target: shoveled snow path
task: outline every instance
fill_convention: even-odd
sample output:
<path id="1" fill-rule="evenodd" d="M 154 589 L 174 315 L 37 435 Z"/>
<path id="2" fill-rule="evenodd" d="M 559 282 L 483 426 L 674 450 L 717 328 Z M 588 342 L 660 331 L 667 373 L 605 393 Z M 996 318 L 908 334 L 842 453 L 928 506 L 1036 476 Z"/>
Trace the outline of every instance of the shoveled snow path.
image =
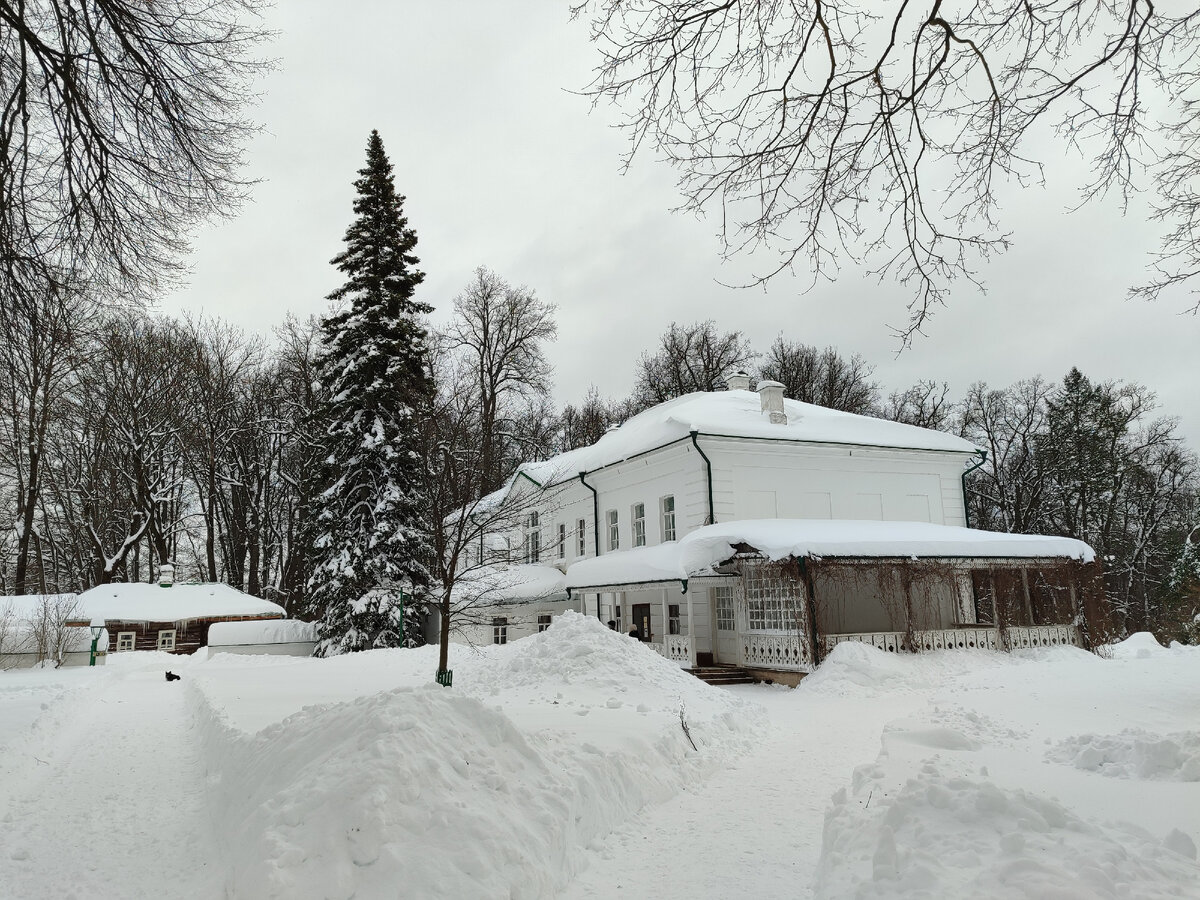
<path id="1" fill-rule="evenodd" d="M 220 896 L 217 858 L 204 797 L 204 777 L 190 732 L 193 726 L 180 685 L 164 681 L 161 667 L 104 673 L 98 682 L 65 702 L 66 714 L 56 716 L 36 739 L 21 748 L 25 764 L 21 783 L 4 785 L 0 799 L 0 883 L 3 896 L 26 900 L 98 897 L 147 898 L 204 898 Z"/>
<path id="2" fill-rule="evenodd" d="M 809 896 L 821 846 L 825 813 L 833 793 L 848 784 L 854 768 L 864 762 L 863 748 L 877 747 L 885 722 L 925 706 L 926 698 L 917 694 L 857 698 L 801 695 L 788 689 L 748 686 L 727 688 L 767 707 L 773 726 L 763 746 L 688 792 L 648 809 L 589 852 L 589 865 L 562 894 L 564 900 L 645 896 L 646 885 L 653 885 L 654 900 L 700 900 L 744 896 L 765 900 Z"/>

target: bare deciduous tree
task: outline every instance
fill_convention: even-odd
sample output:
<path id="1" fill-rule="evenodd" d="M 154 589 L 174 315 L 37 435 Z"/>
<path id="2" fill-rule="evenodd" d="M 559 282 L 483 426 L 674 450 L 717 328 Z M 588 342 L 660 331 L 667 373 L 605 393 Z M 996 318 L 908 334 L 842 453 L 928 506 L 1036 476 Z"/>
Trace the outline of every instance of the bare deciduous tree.
<path id="1" fill-rule="evenodd" d="M 1090 157 L 1082 198 L 1153 188 L 1160 217 L 1177 224 L 1162 246 L 1159 277 L 1143 290 L 1149 294 L 1200 273 L 1200 201 L 1194 187 L 1200 173 L 1197 58 L 1200 53 L 1200 11 L 1186 5 L 1175 12 L 1148 0 L 997 0 L 983 3 L 750 0 L 588 0 L 573 4 L 574 15 L 589 17 L 601 60 L 588 93 L 621 106 L 631 141 L 629 156 L 658 151 L 678 166 L 687 210 L 720 206 L 725 253 L 764 244 L 780 255 L 759 281 L 803 262 L 816 275 L 831 275 L 845 255 L 911 286 L 915 295 L 902 336 L 908 341 L 947 294 L 948 284 L 1009 243 L 997 216 L 997 185 L 1006 179 L 1023 185 L 1041 178 L 1038 144 L 1053 127 L 1060 141 Z"/>
<path id="2" fill-rule="evenodd" d="M 495 273 L 479 266 L 470 283 L 454 301 L 454 318 L 445 339 L 449 348 L 458 355 L 466 377 L 456 380 L 460 390 L 469 390 L 475 398 L 481 451 L 477 476 L 480 493 L 488 493 L 499 487 L 504 477 L 504 449 L 500 442 L 503 421 L 524 408 L 521 403 L 545 396 L 549 390 L 551 369 L 544 353 L 544 344 L 557 336 L 553 305 L 540 300 L 530 288 L 512 286 Z"/>
<path id="3" fill-rule="evenodd" d="M 715 322 L 709 320 L 688 325 L 672 323 L 660 339 L 660 347 L 653 353 L 643 353 L 637 365 L 637 374 L 632 399 L 638 411 L 690 392 L 719 390 L 723 387 L 725 376 L 750 364 L 757 357 L 741 331 L 720 332 Z"/>
<path id="4" fill-rule="evenodd" d="M 857 354 L 847 359 L 831 346 L 821 350 L 814 346 L 788 341 L 780 334 L 769 348 L 759 369 L 760 377 L 784 383 L 786 396 L 802 401 L 857 414 L 871 414 L 877 409 L 878 387 L 871 379 L 874 369 Z"/>
<path id="5" fill-rule="evenodd" d="M 239 198 L 240 147 L 251 128 L 238 114 L 250 95 L 250 80 L 263 65 L 252 56 L 263 34 L 256 26 L 259 0 L 0 0 L 0 288 L 6 301 L 24 290 L 38 294 L 69 270 L 98 291 L 101 285 L 145 295 L 176 262 L 189 228 L 204 217 L 229 211 Z"/>
<path id="6" fill-rule="evenodd" d="M 956 416 L 956 405 L 949 399 L 949 385 L 945 382 L 939 383 L 933 380 L 921 380 L 903 391 L 891 393 L 882 410 L 882 417 L 895 421 L 920 427 L 949 431 Z"/>

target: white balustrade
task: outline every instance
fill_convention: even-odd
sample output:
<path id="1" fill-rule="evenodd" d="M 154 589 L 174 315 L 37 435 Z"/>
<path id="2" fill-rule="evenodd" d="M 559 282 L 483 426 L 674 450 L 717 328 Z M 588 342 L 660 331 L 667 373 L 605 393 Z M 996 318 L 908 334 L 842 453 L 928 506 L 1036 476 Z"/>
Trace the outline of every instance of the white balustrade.
<path id="1" fill-rule="evenodd" d="M 692 645 L 691 635 L 667 635 L 662 643 L 655 643 L 655 648 L 659 653 L 669 659 L 687 666 L 691 666 L 693 662 Z"/>
<path id="2" fill-rule="evenodd" d="M 787 670 L 807 670 L 811 664 L 807 636 L 798 632 L 751 632 L 741 634 L 742 662 L 743 666 Z"/>
<path id="3" fill-rule="evenodd" d="M 906 651 L 910 649 L 925 651 L 948 649 L 997 649 L 1003 646 L 997 628 L 981 626 L 915 632 L 916 648 L 909 648 L 904 632 L 861 633 L 853 634 L 830 634 L 822 636 L 823 649 L 826 654 L 836 645 L 848 641 L 862 642 L 889 652 Z M 1012 626 L 1007 629 L 1010 649 L 1019 649 L 1052 646 L 1071 646 L 1082 647 L 1082 641 L 1075 625 L 1049 625 L 1045 626 Z"/>

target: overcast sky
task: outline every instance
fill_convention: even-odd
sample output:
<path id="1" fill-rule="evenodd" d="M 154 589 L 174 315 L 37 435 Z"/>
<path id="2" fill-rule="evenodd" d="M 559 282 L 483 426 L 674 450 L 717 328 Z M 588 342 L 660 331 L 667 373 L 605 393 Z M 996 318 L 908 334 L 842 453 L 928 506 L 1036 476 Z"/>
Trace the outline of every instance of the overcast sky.
<path id="1" fill-rule="evenodd" d="M 606 395 L 623 396 L 632 385 L 634 361 L 672 321 L 716 320 L 724 328 L 741 330 L 761 349 L 778 335 L 865 356 L 887 392 L 926 378 L 949 381 L 956 398 L 976 379 L 998 387 L 1039 373 L 1056 381 L 1074 364 L 1093 378 L 1139 380 L 1158 393 L 1164 414 L 1177 416 L 1193 445 L 1200 444 L 1200 319 L 1184 314 L 1180 296 L 1149 305 L 1125 300 L 1126 287 L 1139 280 L 1157 233 L 1141 210 L 1123 217 L 1113 204 L 1067 214 L 1082 162 L 1052 159 L 1050 188 L 1011 191 L 1004 213 L 1016 247 L 982 271 L 988 294 L 964 285 L 909 349 L 898 356 L 891 325 L 905 324 L 908 295 L 901 286 L 866 279 L 852 268 L 808 292 L 809 278 L 780 277 L 767 292 L 722 288 L 770 265 L 770 256 L 721 265 L 714 210 L 707 221 L 671 211 L 679 202 L 675 171 L 646 157 L 621 174 L 622 135 L 611 127 L 615 116 L 568 92 L 585 86 L 596 58 L 582 23 L 569 23 L 566 0 L 440 0 L 333 4 L 316 0 L 285 0 L 268 14 L 279 68 L 265 79 L 255 116 L 265 129 L 248 149 L 248 176 L 262 180 L 236 219 L 211 225 L 197 235 L 188 285 L 163 300 L 167 311 L 203 311 L 265 335 L 290 312 L 302 317 L 328 310 L 324 296 L 340 282 L 330 262 L 351 219 L 352 187 L 370 129 L 378 128 L 393 164 L 426 278 L 422 294 L 442 318 L 476 266 L 485 265 L 558 306 L 559 340 L 551 350 L 560 403 L 578 401 L 592 382 Z"/>

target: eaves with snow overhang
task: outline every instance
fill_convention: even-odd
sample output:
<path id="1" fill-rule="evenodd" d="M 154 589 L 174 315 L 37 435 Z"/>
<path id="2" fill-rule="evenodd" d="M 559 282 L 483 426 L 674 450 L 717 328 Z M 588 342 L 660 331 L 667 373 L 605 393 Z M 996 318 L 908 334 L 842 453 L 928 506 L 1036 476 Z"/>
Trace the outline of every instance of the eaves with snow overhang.
<path id="1" fill-rule="evenodd" d="M 567 569 L 565 583 L 568 590 L 628 589 L 630 585 L 685 583 L 690 579 L 720 574 L 716 568 L 749 548 L 772 562 L 789 558 L 896 559 L 1042 559 L 1095 561 L 1094 550 L 1082 541 L 1062 537 L 1000 533 L 929 523 L 840 520 L 765 519 L 728 522 L 701 527 L 676 542 L 615 552 L 577 562 Z"/>
<path id="2" fill-rule="evenodd" d="M 568 595 L 563 572 L 554 566 L 530 564 L 483 565 L 459 575 L 453 587 L 451 602 L 460 606 L 504 604 L 535 601 L 550 601 L 566 599 Z"/>

